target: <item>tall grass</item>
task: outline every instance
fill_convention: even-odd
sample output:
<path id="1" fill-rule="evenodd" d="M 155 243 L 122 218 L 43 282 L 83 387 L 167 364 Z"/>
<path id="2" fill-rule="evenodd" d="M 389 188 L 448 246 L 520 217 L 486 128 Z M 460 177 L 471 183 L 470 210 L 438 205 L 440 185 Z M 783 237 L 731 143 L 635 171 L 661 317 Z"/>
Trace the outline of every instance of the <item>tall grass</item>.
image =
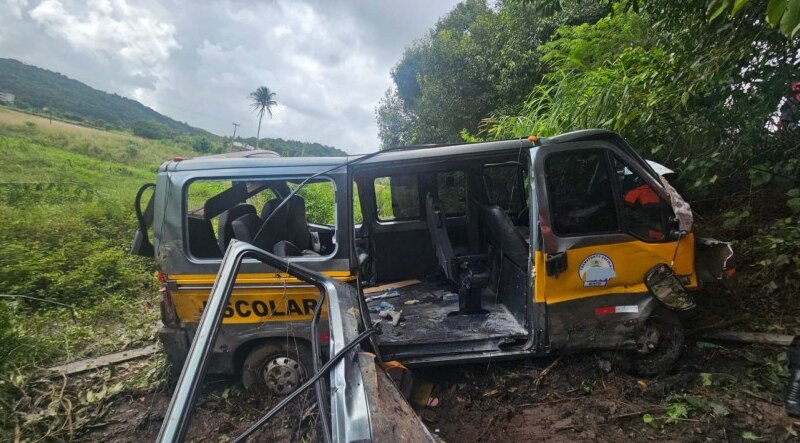
<path id="1" fill-rule="evenodd" d="M 192 151 L 162 142 L 149 141 L 119 133 L 112 133 L 56 122 L 52 126 L 44 119 L 0 109 L 0 265 L 0 336 L 0 370 L 31 365 L 45 365 L 60 360 L 114 350 L 151 335 L 158 313 L 152 261 L 129 255 L 128 250 L 136 225 L 132 207 L 133 197 L 140 184 L 153 181 L 155 170 L 160 162 L 175 155 L 189 156 Z"/>

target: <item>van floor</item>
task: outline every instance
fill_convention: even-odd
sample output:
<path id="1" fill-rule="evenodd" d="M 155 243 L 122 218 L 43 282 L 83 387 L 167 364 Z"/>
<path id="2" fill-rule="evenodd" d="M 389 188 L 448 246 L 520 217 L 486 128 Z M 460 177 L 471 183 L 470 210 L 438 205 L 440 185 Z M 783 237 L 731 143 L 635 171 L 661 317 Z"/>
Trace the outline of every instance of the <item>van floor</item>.
<path id="1" fill-rule="evenodd" d="M 417 284 L 395 289 L 388 289 L 372 296 L 396 292 L 400 297 L 385 298 L 367 302 L 370 308 L 372 321 L 381 323 L 382 332 L 378 339 L 384 344 L 446 343 L 510 337 L 520 338 L 528 336 L 528 330 L 515 319 L 514 315 L 502 303 L 495 303 L 493 294 L 485 293 L 483 299 L 483 308 L 487 313 L 464 315 L 448 315 L 459 308 L 458 296 L 447 282 L 422 282 Z M 393 326 L 390 320 L 380 318 L 377 312 L 382 302 L 392 305 L 394 311 L 402 311 L 401 320 L 398 325 Z"/>

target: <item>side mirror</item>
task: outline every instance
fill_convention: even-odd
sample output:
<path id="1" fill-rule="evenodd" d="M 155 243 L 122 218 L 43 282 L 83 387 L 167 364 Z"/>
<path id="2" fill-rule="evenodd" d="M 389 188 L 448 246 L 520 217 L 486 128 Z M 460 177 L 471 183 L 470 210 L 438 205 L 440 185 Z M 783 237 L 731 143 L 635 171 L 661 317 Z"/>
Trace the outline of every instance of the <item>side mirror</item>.
<path id="1" fill-rule="evenodd" d="M 147 236 L 141 229 L 137 229 L 132 242 L 130 252 L 131 254 L 149 257 L 154 257 L 154 249 Z"/>
<path id="2" fill-rule="evenodd" d="M 646 273 L 644 283 L 652 294 L 669 308 L 679 311 L 684 311 L 692 309 L 696 306 L 694 301 L 680 282 L 670 267 L 665 264 L 659 264 Z"/>
<path id="3" fill-rule="evenodd" d="M 154 257 L 154 248 L 148 237 L 148 230 L 153 223 L 154 201 L 154 193 L 151 195 L 146 208 L 142 211 L 142 199 L 145 192 L 151 188 L 155 191 L 155 184 L 149 183 L 142 186 L 137 192 L 134 203 L 134 208 L 137 220 L 138 227 L 131 245 L 130 253 L 134 255 L 138 255 L 150 257 Z"/>

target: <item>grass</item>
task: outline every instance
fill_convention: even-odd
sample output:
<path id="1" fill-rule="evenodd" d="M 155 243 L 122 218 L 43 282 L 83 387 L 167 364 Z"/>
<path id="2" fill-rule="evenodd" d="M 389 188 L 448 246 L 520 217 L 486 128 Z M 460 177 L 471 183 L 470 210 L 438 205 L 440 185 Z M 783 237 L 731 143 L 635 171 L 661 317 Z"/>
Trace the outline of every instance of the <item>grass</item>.
<path id="1" fill-rule="evenodd" d="M 65 360 L 118 350 L 151 337 L 158 316 L 156 288 L 152 260 L 131 256 L 127 252 L 136 227 L 132 204 L 135 193 L 142 184 L 153 181 L 155 169 L 163 160 L 176 156 L 193 156 L 190 149 L 163 141 L 149 141 L 123 133 L 102 131 L 47 119 L 0 108 L 0 215 L 0 294 L 33 297 L 41 300 L 3 297 L 0 301 L 0 370 L 48 365 Z M 50 302 L 74 306 L 74 310 Z"/>

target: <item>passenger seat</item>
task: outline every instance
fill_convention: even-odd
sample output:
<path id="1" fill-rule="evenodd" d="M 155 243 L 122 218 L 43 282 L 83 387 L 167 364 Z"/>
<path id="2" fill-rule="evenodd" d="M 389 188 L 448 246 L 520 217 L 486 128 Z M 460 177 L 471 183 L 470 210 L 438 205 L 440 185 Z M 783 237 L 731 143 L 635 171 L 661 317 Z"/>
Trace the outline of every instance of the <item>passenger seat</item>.
<path id="1" fill-rule="evenodd" d="M 218 244 L 220 250 L 223 254 L 226 250 L 230 241 L 234 236 L 232 225 L 234 221 L 247 214 L 256 214 L 256 210 L 253 205 L 245 203 L 240 203 L 221 213 L 218 219 Z M 235 237 L 236 238 L 242 240 L 238 237 Z"/>
<path id="2" fill-rule="evenodd" d="M 267 221 L 262 228 L 261 234 L 254 239 L 255 245 L 281 256 L 318 256 L 320 252 L 314 250 L 311 233 L 306 219 L 305 201 L 302 197 L 295 195 L 290 198 L 285 205 L 279 208 L 281 200 L 275 199 L 268 201 L 264 206 L 261 217 L 261 222 Z"/>
<path id="3" fill-rule="evenodd" d="M 515 226 L 502 208 L 494 205 L 490 206 L 476 202 L 480 212 L 480 217 L 483 225 L 488 233 L 489 242 L 499 249 L 502 255 L 521 269 L 526 269 L 528 265 L 529 248 L 525 238 Z"/>

